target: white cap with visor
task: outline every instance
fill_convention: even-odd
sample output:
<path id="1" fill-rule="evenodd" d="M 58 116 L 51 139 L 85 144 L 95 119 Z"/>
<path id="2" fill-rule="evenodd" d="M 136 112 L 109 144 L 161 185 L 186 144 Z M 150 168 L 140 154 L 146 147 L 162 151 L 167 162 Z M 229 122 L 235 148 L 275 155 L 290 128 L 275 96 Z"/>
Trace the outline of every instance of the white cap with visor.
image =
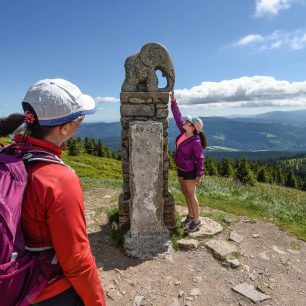
<path id="1" fill-rule="evenodd" d="M 23 100 L 31 105 L 35 112 L 38 118 L 39 124 L 43 126 L 52 126 L 64 124 L 74 120 L 81 116 L 92 114 L 96 111 L 94 99 L 90 96 L 82 93 L 78 87 L 70 82 L 63 79 L 45 79 L 39 81 L 30 87 Z"/>
<path id="2" fill-rule="evenodd" d="M 202 131 L 203 127 L 203 122 L 200 117 L 196 116 L 192 116 L 188 115 L 185 117 L 187 117 L 187 121 L 191 122 L 194 126 L 198 133 L 200 133 Z"/>

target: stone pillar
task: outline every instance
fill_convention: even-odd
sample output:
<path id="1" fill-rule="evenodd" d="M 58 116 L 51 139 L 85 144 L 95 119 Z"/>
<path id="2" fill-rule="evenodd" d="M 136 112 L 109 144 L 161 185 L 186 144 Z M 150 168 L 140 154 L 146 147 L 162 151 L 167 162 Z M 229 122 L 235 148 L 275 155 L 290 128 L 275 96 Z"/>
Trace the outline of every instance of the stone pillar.
<path id="1" fill-rule="evenodd" d="M 121 139 L 121 151 L 123 182 L 123 192 L 120 196 L 118 206 L 119 204 L 119 226 L 130 226 L 130 202 L 131 198 L 130 179 L 130 128 L 134 122 L 153 122 L 161 123 L 162 127 L 162 136 L 161 140 L 162 150 L 162 185 L 159 186 L 161 192 L 163 205 L 163 218 L 165 226 L 169 228 L 173 227 L 175 223 L 175 207 L 173 198 L 168 189 L 168 174 L 169 170 L 168 155 L 168 118 L 169 92 L 121 92 L 120 98 L 121 102 L 121 124 L 122 128 Z"/>
<path id="2" fill-rule="evenodd" d="M 163 230 L 163 197 L 160 191 L 163 187 L 163 158 L 162 135 L 162 124 L 154 121 L 148 121 L 144 122 L 134 122 L 130 123 L 130 132 L 129 137 L 130 143 L 129 156 L 130 154 L 129 172 L 129 186 L 131 191 L 130 206 L 130 212 L 131 223 L 130 230 L 132 236 L 145 235 L 151 235 Z"/>
<path id="3" fill-rule="evenodd" d="M 125 235 L 124 248 L 128 255 L 145 259 L 150 258 L 158 254 L 167 252 L 170 246 L 169 237 L 169 232 L 164 225 L 163 218 L 163 195 L 162 191 L 163 187 L 163 128 L 162 123 L 153 121 L 136 121 L 129 124 L 129 185 L 131 193 L 129 207 L 129 214 L 131 223 L 129 232 Z"/>

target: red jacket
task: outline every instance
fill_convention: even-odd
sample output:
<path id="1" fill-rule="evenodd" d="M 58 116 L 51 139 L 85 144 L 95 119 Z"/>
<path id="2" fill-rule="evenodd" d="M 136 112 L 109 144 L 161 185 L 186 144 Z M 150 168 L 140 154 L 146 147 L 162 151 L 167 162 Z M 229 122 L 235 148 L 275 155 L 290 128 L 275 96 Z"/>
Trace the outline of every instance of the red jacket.
<path id="1" fill-rule="evenodd" d="M 30 247 L 44 247 L 53 245 L 61 267 L 65 275 L 65 277 L 48 286 L 33 303 L 37 303 L 44 300 L 52 297 L 62 292 L 72 286 L 80 296 L 86 306 L 106 305 L 102 287 L 96 267 L 95 260 L 92 254 L 86 230 L 86 226 L 84 214 L 84 205 L 82 191 L 78 176 L 70 169 L 64 165 L 42 162 L 36 162 L 28 166 L 28 172 L 29 180 L 26 191 L 22 211 L 22 225 L 26 241 L 26 245 Z M 62 149 L 56 145 L 47 141 L 27 136 L 25 144 L 25 136 L 21 135 L 15 135 L 15 141 L 21 150 L 36 149 L 50 152 L 60 157 Z"/>

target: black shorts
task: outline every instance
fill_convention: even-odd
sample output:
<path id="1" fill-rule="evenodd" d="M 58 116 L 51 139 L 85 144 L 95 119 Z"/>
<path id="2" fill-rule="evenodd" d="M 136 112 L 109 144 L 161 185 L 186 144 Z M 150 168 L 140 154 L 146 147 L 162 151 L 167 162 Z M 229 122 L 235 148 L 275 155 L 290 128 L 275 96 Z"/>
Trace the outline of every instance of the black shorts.
<path id="1" fill-rule="evenodd" d="M 178 168 L 177 171 L 177 173 L 178 177 L 182 177 L 185 180 L 195 180 L 196 176 L 196 174 L 194 170 L 192 171 L 184 171 Z"/>
<path id="2" fill-rule="evenodd" d="M 35 304 L 30 304 L 33 306 L 59 306 L 57 305 L 66 306 L 84 306 L 84 304 L 79 296 L 76 292 L 73 287 L 70 287 L 70 288 L 55 296 Z"/>

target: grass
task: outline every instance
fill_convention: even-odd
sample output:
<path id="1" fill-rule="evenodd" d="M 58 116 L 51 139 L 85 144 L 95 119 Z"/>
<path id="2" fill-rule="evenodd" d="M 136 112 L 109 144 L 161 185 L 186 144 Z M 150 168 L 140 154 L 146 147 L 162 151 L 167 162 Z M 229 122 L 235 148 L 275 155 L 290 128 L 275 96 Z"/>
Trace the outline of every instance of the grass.
<path id="1" fill-rule="evenodd" d="M 179 240 L 187 237 L 188 235 L 184 229 L 183 225 L 181 223 L 181 216 L 177 213 L 176 212 L 175 221 L 175 225 L 172 230 L 171 233 L 171 237 L 173 248 L 176 250 L 178 250 L 178 242 Z"/>
<path id="2" fill-rule="evenodd" d="M 111 236 L 114 241 L 115 241 L 116 245 L 118 248 L 122 248 L 123 247 L 124 239 L 124 235 L 127 233 L 128 229 L 127 227 L 121 227 L 116 230 L 112 229 L 112 233 Z M 107 212 L 107 216 L 110 224 L 115 221 L 118 225 L 119 223 L 119 211 L 118 207 L 113 207 Z"/>
<path id="3" fill-rule="evenodd" d="M 273 222 L 282 228 L 296 235 L 297 237 L 306 241 L 306 193 L 295 189 L 287 188 L 266 184 L 259 184 L 255 187 L 245 186 L 228 179 L 216 177 L 204 177 L 198 188 L 197 195 L 202 206 L 207 206 L 238 215 L 243 215 L 253 219 L 260 219 Z M 177 182 L 172 181 L 169 188 L 177 203 L 183 204 L 184 200 Z"/>
<path id="4" fill-rule="evenodd" d="M 204 216 L 213 220 L 217 222 L 222 225 L 223 229 L 225 230 L 230 226 L 223 220 L 226 219 L 230 219 L 231 221 L 231 223 L 235 223 L 239 221 L 239 218 L 235 214 L 217 210 L 212 210 L 214 211 L 206 211 L 203 213 L 201 213 L 201 216 Z"/>
<path id="5" fill-rule="evenodd" d="M 295 235 L 306 242 L 306 192 L 294 189 L 259 183 L 256 187 L 245 186 L 226 178 L 204 176 L 198 188 L 197 193 L 198 199 L 203 207 L 207 206 L 224 212 L 205 212 L 205 216 L 210 217 L 226 226 L 223 221 L 224 218 L 230 218 L 235 222 L 234 215 L 242 215 L 254 220 L 263 220 L 273 222 L 283 229 Z M 102 187 L 113 188 L 122 188 L 122 183 L 121 161 L 105 158 L 92 156 L 85 154 L 73 157 L 69 156 L 64 151 L 63 159 L 73 168 L 80 177 L 85 190 Z M 176 172 L 170 169 L 169 176 L 169 190 L 174 196 L 176 203 L 183 205 L 185 201 L 178 184 L 176 180 Z"/>
<path id="6" fill-rule="evenodd" d="M 104 180 L 113 179 L 117 180 L 122 178 L 121 162 L 117 160 L 112 159 L 108 158 L 93 156 L 85 153 L 79 156 L 69 156 L 67 152 L 63 150 L 62 159 L 73 168 L 80 177 L 86 177 L 92 179 Z"/>

